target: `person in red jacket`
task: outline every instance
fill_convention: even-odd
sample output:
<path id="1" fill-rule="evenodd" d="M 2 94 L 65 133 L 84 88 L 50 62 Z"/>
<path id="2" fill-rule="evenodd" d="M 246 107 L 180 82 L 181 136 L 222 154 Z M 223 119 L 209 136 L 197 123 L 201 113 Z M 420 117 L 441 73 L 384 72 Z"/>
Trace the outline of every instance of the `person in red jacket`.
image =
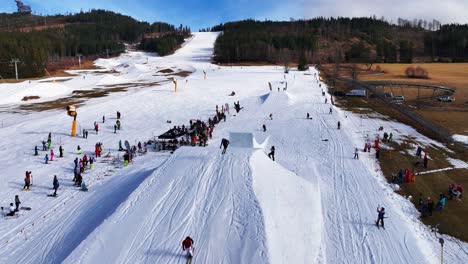
<path id="1" fill-rule="evenodd" d="M 410 178 L 411 174 L 411 173 L 409 169 L 406 169 L 405 172 L 406 183 L 410 183 L 411 177 Z"/>
<path id="2" fill-rule="evenodd" d="M 187 256 L 188 258 L 192 258 L 193 256 L 193 245 L 194 243 L 193 239 L 188 236 L 187 236 L 183 242 L 182 243 L 182 249 L 187 252 Z"/>

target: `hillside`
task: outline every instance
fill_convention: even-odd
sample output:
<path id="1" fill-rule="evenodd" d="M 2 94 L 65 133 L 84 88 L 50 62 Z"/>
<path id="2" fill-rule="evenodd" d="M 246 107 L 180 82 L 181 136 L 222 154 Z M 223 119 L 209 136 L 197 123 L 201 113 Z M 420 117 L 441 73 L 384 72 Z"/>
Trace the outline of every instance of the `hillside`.
<path id="1" fill-rule="evenodd" d="M 78 55 L 83 56 L 82 60 L 90 59 L 94 60 L 100 57 L 116 56 L 125 50 L 124 43 L 138 43 L 143 41 L 147 38 L 156 39 L 163 35 L 165 42 L 154 46 L 151 51 L 163 53 L 176 47 L 172 41 L 176 41 L 179 46 L 181 40 L 190 33 L 188 27 L 182 30 L 166 23 L 156 22 L 151 25 L 146 22 L 141 22 L 127 16 L 104 10 L 92 10 L 88 12 L 81 12 L 76 14 L 49 16 L 42 16 L 11 14 L 0 14 L 0 58 L 12 58 L 21 61 L 18 65 L 19 78 L 26 78 L 42 76 L 48 71 L 67 68 L 71 66 L 78 66 Z M 0 76 L 5 79 L 15 77 L 15 67 L 7 67 L 12 63 L 8 60 L 2 59 L 0 63 Z"/>
<path id="2" fill-rule="evenodd" d="M 215 45 L 215 62 L 222 63 L 260 62 L 280 64 L 298 62 L 301 56 L 306 57 L 309 63 L 356 62 L 366 63 L 377 62 L 448 61 L 468 61 L 468 25 L 441 25 L 437 20 L 431 21 L 419 20 L 409 21 L 398 18 L 398 24 L 392 24 L 384 19 L 370 18 L 318 18 L 307 20 L 279 21 L 263 21 L 247 20 L 222 24 L 211 28 L 212 31 L 223 31 Z"/>

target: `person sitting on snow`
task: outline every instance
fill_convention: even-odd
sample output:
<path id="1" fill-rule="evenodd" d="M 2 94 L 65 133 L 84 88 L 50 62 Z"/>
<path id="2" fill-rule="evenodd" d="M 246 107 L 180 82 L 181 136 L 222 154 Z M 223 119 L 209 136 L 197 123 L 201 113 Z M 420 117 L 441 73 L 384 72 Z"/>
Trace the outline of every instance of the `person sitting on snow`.
<path id="1" fill-rule="evenodd" d="M 87 192 L 88 190 L 87 186 L 86 186 L 85 182 L 82 182 L 81 187 L 81 191 Z"/>

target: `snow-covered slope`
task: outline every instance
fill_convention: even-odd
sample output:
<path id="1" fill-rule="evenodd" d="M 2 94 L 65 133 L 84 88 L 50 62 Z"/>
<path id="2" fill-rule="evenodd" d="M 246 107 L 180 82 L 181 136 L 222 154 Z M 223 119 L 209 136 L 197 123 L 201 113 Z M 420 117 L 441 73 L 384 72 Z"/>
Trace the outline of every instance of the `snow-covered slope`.
<path id="1" fill-rule="evenodd" d="M 405 135 L 421 139 L 428 144 L 439 144 L 424 137 L 411 128 L 395 122 L 378 119 L 363 118 L 325 103 L 322 94 L 325 85 L 317 80 L 315 69 L 305 73 L 293 71 L 284 77 L 281 67 L 220 67 L 209 63 L 217 33 L 197 33 L 184 47 L 169 57 L 158 57 L 140 52 L 124 54 L 118 58 L 96 61 L 98 65 L 117 72 L 80 72 L 69 80 L 59 83 L 69 90 L 90 89 L 125 83 L 146 83 L 141 89 L 89 100 L 78 108 L 78 130 L 92 129 L 94 121 L 100 122 L 99 134 L 90 131 L 88 139 L 70 137 L 71 118 L 62 110 L 25 114 L 1 113 L 0 146 L 0 204 L 5 207 L 19 194 L 23 206 L 32 206 L 32 211 L 21 210 L 18 218 L 0 220 L 0 263 L 185 263 L 180 244 L 185 235 L 195 239 L 195 263 L 438 263 L 439 251 L 437 239 L 417 220 L 418 213 L 410 202 L 394 193 L 383 177 L 374 157 L 362 152 L 359 161 L 352 158 L 355 147 L 361 148 L 365 140 L 377 133 L 380 126 L 392 131 L 396 140 Z M 128 167 L 122 167 L 122 154 L 117 151 L 119 139 L 133 144 L 151 139 L 176 125 L 188 124 L 190 118 L 206 120 L 215 114 L 215 105 L 220 106 L 226 103 L 232 107 L 226 121 L 218 124 L 207 147 L 182 147 L 172 154 L 150 151 L 136 158 Z M 84 178 L 91 190 L 85 193 L 72 186 L 73 168 L 77 144 L 89 155 L 93 155 L 95 142 L 102 142 L 107 157 L 98 158 L 92 170 L 87 170 Z M 230 148 L 225 156 L 220 153 L 219 144 L 222 138 L 229 138 L 229 132 L 249 132 L 264 149 Z M 446 236 L 445 255 L 447 261 L 461 263 L 468 262 L 467 244 Z M 45 166 L 43 158 L 46 152 L 33 156 L 35 144 L 39 146 L 51 131 L 56 159 Z M 157 72 L 162 69 L 194 72 L 187 77 L 176 76 L 179 80 L 178 93 L 173 93 L 173 84 Z M 1 93 L 4 98 L 19 98 L 20 93 L 38 85 L 34 82 L 11 85 Z M 377 205 L 387 209 L 386 230 L 377 229 L 374 224 Z M 31 192 L 21 192 L 25 170 L 31 170 L 34 178 Z M 61 183 L 58 198 L 46 197 L 51 191 L 53 175 L 57 175 Z M 288 81 L 288 91 L 269 90 L 268 82 L 278 83 Z M 122 113 L 122 130 L 113 133 L 116 110 Z M 276 148 L 276 161 L 269 160 L 265 154 L 273 144 Z M 21 103 L 15 100 L 4 101 L 3 110 Z M 60 97 L 66 94 L 45 93 L 43 100 Z M 59 144 L 65 148 L 64 158 L 57 158 Z M 232 106 L 238 100 L 243 108 L 238 114 Z M 262 124 L 266 125 L 267 131 L 263 133 Z M 104 114 L 107 122 L 100 123 Z M 341 130 L 335 129 L 340 120 Z M 305 119 L 308 112 L 312 119 Z M 228 96 L 234 90 L 236 96 Z"/>

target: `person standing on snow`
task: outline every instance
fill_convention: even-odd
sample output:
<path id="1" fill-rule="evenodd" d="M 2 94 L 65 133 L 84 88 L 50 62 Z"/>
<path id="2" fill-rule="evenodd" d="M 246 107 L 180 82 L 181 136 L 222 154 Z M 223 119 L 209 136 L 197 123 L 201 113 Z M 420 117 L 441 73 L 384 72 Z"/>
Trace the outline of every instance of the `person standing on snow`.
<path id="1" fill-rule="evenodd" d="M 63 148 L 60 144 L 59 151 L 59 157 L 63 157 Z"/>
<path id="2" fill-rule="evenodd" d="M 223 154 L 227 153 L 226 152 L 226 150 L 230 142 L 227 139 L 223 138 L 221 142 L 220 148 L 223 147 L 222 155 Z"/>
<path id="3" fill-rule="evenodd" d="M 427 168 L 428 160 L 428 156 L 426 151 L 425 153 L 423 161 L 424 167 L 425 168 Z"/>
<path id="4" fill-rule="evenodd" d="M 54 193 L 53 196 L 57 196 L 57 190 L 59 187 L 59 182 L 56 175 L 54 175 L 53 184 Z"/>
<path id="5" fill-rule="evenodd" d="M 332 114 L 333 111 L 331 107 L 329 109 L 329 114 Z"/>
<path id="6" fill-rule="evenodd" d="M 31 176 L 31 171 L 26 171 L 25 180 L 24 178 L 25 184 L 23 188 L 23 190 L 29 190 L 30 188 L 31 179 L 32 175 Z"/>
<path id="7" fill-rule="evenodd" d="M 19 196 L 17 195 L 15 195 L 15 207 L 16 205 L 15 211 L 18 212 L 19 210 L 19 206 L 21 203 L 19 199 Z"/>
<path id="8" fill-rule="evenodd" d="M 95 122 L 95 128 L 96 134 L 98 134 L 99 128 L 99 126 L 97 122 Z"/>
<path id="9" fill-rule="evenodd" d="M 15 208 L 13 203 L 10 203 L 10 212 L 5 215 L 8 216 L 14 216 L 15 214 Z M 2 209 L 3 211 L 3 206 Z"/>
<path id="10" fill-rule="evenodd" d="M 46 142 L 44 141 L 42 141 L 42 151 L 46 151 L 47 149 Z"/>
<path id="11" fill-rule="evenodd" d="M 380 210 L 378 206 L 377 210 L 378 214 L 378 218 L 376 222 L 377 227 L 379 227 L 379 221 L 381 225 L 384 229 L 384 222 L 385 208 L 381 207 Z"/>
<path id="12" fill-rule="evenodd" d="M 264 132 L 266 132 L 266 127 L 264 123 L 262 126 Z"/>
<path id="13" fill-rule="evenodd" d="M 338 121 L 337 126 L 338 130 L 339 130 L 341 125 L 340 121 Z"/>
<path id="14" fill-rule="evenodd" d="M 102 119 L 102 123 L 105 123 L 105 116 L 103 115 Z"/>
<path id="15" fill-rule="evenodd" d="M 192 258 L 193 256 L 193 250 L 194 250 L 193 246 L 194 242 L 192 238 L 188 236 L 187 236 L 183 242 L 182 243 L 182 249 L 187 252 L 187 256 L 188 258 Z"/>
<path id="16" fill-rule="evenodd" d="M 82 153 L 81 148 L 78 144 L 77 149 L 77 154 L 80 155 Z"/>
<path id="17" fill-rule="evenodd" d="M 50 161 L 53 161 L 54 155 L 53 149 L 50 149 Z"/>
<path id="18" fill-rule="evenodd" d="M 45 164 L 48 164 L 49 158 L 48 154 L 46 154 L 44 160 L 45 160 Z"/>
<path id="19" fill-rule="evenodd" d="M 429 196 L 427 199 L 426 205 L 427 203 L 427 209 L 429 216 L 432 216 L 432 214 L 434 207 L 434 202 Z"/>
<path id="20" fill-rule="evenodd" d="M 39 155 L 38 148 L 36 145 L 34 151 L 35 151 L 34 154 L 34 156 L 38 156 Z"/>
<path id="21" fill-rule="evenodd" d="M 354 157 L 354 159 L 359 159 L 358 148 L 355 148 Z"/>
<path id="22" fill-rule="evenodd" d="M 274 157 L 275 153 L 275 148 L 273 145 L 270 150 L 270 154 L 269 152 L 268 157 L 274 161 L 275 161 L 275 155 Z"/>

